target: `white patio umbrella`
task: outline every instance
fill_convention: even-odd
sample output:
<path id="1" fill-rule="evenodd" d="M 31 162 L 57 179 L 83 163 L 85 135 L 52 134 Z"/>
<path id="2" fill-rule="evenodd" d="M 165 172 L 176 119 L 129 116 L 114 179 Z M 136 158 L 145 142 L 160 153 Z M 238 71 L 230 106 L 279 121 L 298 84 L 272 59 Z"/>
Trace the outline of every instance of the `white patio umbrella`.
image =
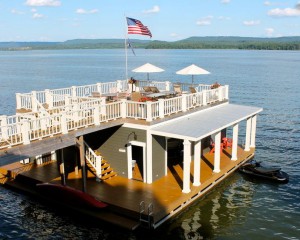
<path id="1" fill-rule="evenodd" d="M 176 72 L 176 74 L 185 75 L 192 75 L 192 85 L 194 81 L 194 75 L 210 74 L 210 72 L 209 72 L 204 69 L 199 67 L 194 64 L 193 64 L 189 66 Z"/>
<path id="2" fill-rule="evenodd" d="M 134 72 L 140 72 L 147 73 L 147 78 L 149 82 L 149 73 L 157 72 L 161 72 L 165 70 L 163 69 L 162 69 L 149 63 L 147 63 L 139 67 L 132 70 Z"/>

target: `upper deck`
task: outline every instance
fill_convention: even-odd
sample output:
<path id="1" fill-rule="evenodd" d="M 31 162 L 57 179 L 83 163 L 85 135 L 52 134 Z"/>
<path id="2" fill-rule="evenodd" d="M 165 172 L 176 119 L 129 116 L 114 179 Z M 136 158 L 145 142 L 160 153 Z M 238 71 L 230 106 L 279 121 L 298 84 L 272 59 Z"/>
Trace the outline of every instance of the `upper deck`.
<path id="1" fill-rule="evenodd" d="M 10 116 L 0 116 L 0 149 L 3 149 L 18 145 L 25 145 L 34 141 L 72 132 L 82 128 L 97 126 L 103 123 L 121 120 L 140 120 L 133 122 L 137 124 L 153 124 L 158 121 L 162 121 L 167 120 L 170 116 L 174 117 L 189 113 L 193 111 L 199 111 L 206 106 L 223 102 L 228 100 L 228 85 L 222 86 L 215 88 L 210 85 L 178 83 L 167 82 L 141 81 L 136 81 L 133 85 L 126 80 L 118 80 L 114 82 L 97 83 L 92 85 L 78 86 L 74 86 L 67 88 L 39 91 L 33 91 L 29 93 L 16 93 L 16 115 Z M 159 92 L 149 92 L 144 90 L 149 86 L 158 88 Z"/>

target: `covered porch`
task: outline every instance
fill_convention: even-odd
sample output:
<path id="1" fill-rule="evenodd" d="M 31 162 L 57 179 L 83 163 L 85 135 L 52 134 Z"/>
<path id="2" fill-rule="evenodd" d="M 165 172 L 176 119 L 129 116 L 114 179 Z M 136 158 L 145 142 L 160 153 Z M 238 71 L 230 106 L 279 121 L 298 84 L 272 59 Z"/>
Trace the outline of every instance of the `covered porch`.
<path id="1" fill-rule="evenodd" d="M 212 169 L 213 173 L 217 173 L 221 172 L 224 165 L 221 161 L 221 154 L 224 154 L 227 149 L 227 155 L 233 163 L 239 158 L 238 143 L 239 145 L 239 122 L 246 121 L 245 137 L 243 146 L 242 147 L 245 152 L 250 152 L 250 150 L 255 148 L 256 127 L 257 115 L 263 109 L 259 108 L 225 103 L 216 107 L 182 117 L 175 120 L 160 124 L 151 129 L 149 135 L 153 135 L 164 136 L 166 139 L 171 138 L 181 139 L 183 142 L 183 160 L 182 164 L 183 174 L 183 181 L 182 192 L 187 193 L 191 192 L 191 183 L 194 186 L 201 186 L 201 169 L 203 158 L 203 149 L 201 149 L 203 139 L 210 138 L 213 144 L 214 150 L 209 152 L 213 157 Z M 232 127 L 232 136 L 229 146 L 224 147 L 223 143 L 225 138 L 227 142 L 228 136 L 221 136 L 222 131 Z M 148 143 L 148 159 L 151 159 L 151 142 Z M 147 169 L 151 169 L 153 162 L 149 161 Z M 165 158 L 165 166 L 168 166 L 168 155 Z M 146 182 L 151 183 L 152 179 L 148 178 Z M 193 176 L 191 181 L 191 171 L 193 171 Z M 167 140 L 166 142 L 166 152 L 167 150 Z M 228 152 L 227 147 L 231 147 Z M 168 173 L 166 170 L 165 172 L 166 176 Z"/>

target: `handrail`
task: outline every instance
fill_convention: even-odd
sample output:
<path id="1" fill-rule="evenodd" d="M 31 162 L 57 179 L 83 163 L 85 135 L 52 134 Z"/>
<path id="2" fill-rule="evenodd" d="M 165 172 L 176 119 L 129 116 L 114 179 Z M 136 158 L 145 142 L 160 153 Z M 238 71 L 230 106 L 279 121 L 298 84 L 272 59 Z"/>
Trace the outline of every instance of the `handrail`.
<path id="1" fill-rule="evenodd" d="M 169 115 L 187 111 L 191 109 L 227 99 L 228 99 L 228 86 L 220 86 L 219 88 L 206 90 L 192 94 L 183 94 L 180 96 L 167 99 L 159 99 L 159 101 L 138 102 L 127 100 L 118 101 L 106 103 L 104 99 L 88 98 L 85 100 L 78 98 L 66 97 L 65 101 L 70 104 L 50 109 L 45 109 L 37 100 L 35 104 L 38 111 L 12 116 L 0 116 L 0 149 L 13 146 L 19 144 L 28 144 L 32 141 L 41 139 L 58 134 L 65 134 L 71 131 L 81 128 L 100 124 L 101 123 L 123 118 L 128 118 L 141 119 L 150 122 L 158 118 L 163 118 Z"/>
<path id="2" fill-rule="evenodd" d="M 101 178 L 101 165 L 102 157 L 97 155 L 96 154 L 84 140 L 85 157 L 85 158 L 91 165 L 96 171 L 96 174 L 98 178 Z"/>

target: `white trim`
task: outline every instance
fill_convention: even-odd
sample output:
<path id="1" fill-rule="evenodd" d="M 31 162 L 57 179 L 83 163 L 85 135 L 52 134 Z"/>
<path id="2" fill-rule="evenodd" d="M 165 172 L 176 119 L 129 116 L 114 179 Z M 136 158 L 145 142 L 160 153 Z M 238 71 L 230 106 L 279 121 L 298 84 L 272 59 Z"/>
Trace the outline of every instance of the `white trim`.
<path id="1" fill-rule="evenodd" d="M 201 184 L 200 177 L 201 177 L 200 173 L 201 175 L 201 141 L 197 141 L 199 142 L 195 142 L 194 147 L 194 181 L 193 185 L 196 186 L 200 186 Z"/>
<path id="2" fill-rule="evenodd" d="M 148 130 L 150 129 L 150 127 L 146 125 L 135 124 L 131 123 L 124 123 L 123 125 L 122 123 L 122 127 L 132 128 L 133 129 Z"/>
<path id="3" fill-rule="evenodd" d="M 220 145 L 221 141 L 221 133 L 219 130 L 219 132 L 215 134 L 214 141 L 214 150 L 215 148 L 214 155 L 214 167 L 213 172 L 215 173 L 219 173 L 220 171 L 220 149 L 221 143 Z"/>
<path id="4" fill-rule="evenodd" d="M 128 174 L 128 178 L 131 179 L 132 179 L 132 160 L 132 146 L 138 146 L 143 148 L 143 182 L 146 182 L 146 175 L 147 177 L 146 170 L 146 143 L 137 141 L 131 141 L 127 143 L 127 158 Z"/>
<path id="5" fill-rule="evenodd" d="M 146 147 L 147 155 L 147 159 L 146 164 L 147 162 L 146 171 L 146 182 L 149 184 L 153 183 L 152 182 L 152 150 L 152 135 L 149 130 L 148 132 L 147 130 L 146 137 L 146 143 L 147 149 Z"/>

